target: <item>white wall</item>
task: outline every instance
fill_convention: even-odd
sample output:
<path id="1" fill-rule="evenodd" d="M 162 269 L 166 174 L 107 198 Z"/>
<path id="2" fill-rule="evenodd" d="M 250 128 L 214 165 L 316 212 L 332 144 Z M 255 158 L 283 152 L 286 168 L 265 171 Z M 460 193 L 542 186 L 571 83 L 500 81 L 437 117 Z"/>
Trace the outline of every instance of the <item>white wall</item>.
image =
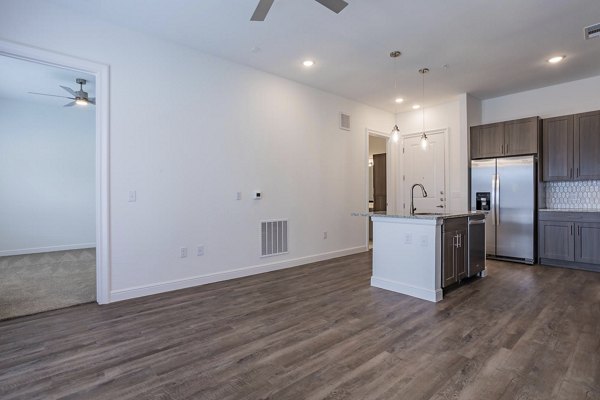
<path id="1" fill-rule="evenodd" d="M 350 213 L 366 210 L 364 189 L 367 183 L 365 163 L 365 128 L 388 132 L 395 121 L 392 114 L 268 74 L 98 21 L 88 16 L 81 18 L 49 2 L 34 0 L 9 0 L 3 2 L 0 17 L 0 38 L 109 64 L 111 69 L 111 132 L 110 153 L 111 189 L 111 281 L 114 300 L 264 270 L 256 267 L 277 263 L 274 268 L 363 250 L 365 243 L 365 220 Z M 290 253 L 284 256 L 259 259 L 259 220 L 288 217 L 290 224 Z M 352 115 L 352 131 L 338 129 L 338 113 L 342 110 Z M 249 198 L 253 189 L 263 190 L 264 198 L 258 202 Z M 179 247 L 191 247 L 189 258 L 178 258 Z M 128 190 L 137 190 L 137 203 L 127 203 Z M 197 258 L 193 247 L 205 245 L 205 255 Z M 241 201 L 235 201 L 237 191 L 244 193 Z M 328 231 L 328 240 L 323 240 L 323 231 Z"/>
<path id="2" fill-rule="evenodd" d="M 594 77 L 522 92 L 482 101 L 482 123 L 489 123 L 534 116 L 545 118 L 597 110 L 600 110 L 600 76 Z"/>
<path id="3" fill-rule="evenodd" d="M 95 246 L 95 114 L 86 110 L 4 99 L 0 99 L 0 220 L 0 256 Z"/>
<path id="4" fill-rule="evenodd" d="M 461 97 L 456 98 L 445 103 L 425 108 L 425 131 L 447 129 L 448 137 L 449 174 L 450 181 L 446 188 L 447 198 L 447 210 L 451 212 L 461 212 L 467 210 L 468 188 L 467 182 L 468 166 L 467 140 L 466 127 L 461 122 Z M 423 109 L 396 114 L 396 120 L 402 135 L 415 133 L 423 131 Z M 401 189 L 397 196 L 400 202 L 402 197 Z M 401 140 L 397 144 L 401 146 Z M 398 184 L 399 189 L 403 186 Z"/>

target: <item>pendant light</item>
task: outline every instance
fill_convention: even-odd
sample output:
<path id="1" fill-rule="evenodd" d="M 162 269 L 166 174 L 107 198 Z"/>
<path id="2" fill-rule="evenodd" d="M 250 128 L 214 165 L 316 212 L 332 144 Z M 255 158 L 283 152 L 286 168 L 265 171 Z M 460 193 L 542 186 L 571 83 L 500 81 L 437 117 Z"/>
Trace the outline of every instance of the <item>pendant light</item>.
<path id="1" fill-rule="evenodd" d="M 395 124 L 393 128 L 391 133 L 391 137 L 394 142 L 398 142 L 400 136 L 400 132 L 397 124 Z M 390 55 L 391 58 L 396 59 L 401 55 L 400 51 L 396 50 L 391 52 Z M 398 104 L 401 102 L 395 101 L 395 110 L 394 114 L 395 118 L 398 113 Z M 397 82 L 398 84 L 397 77 L 398 77 L 396 74 L 395 78 L 395 82 L 394 86 L 395 90 L 395 95 L 397 95 Z"/>
<path id="2" fill-rule="evenodd" d="M 423 150 L 426 150 L 428 146 L 428 138 L 425 132 L 425 108 L 426 107 L 422 106 L 422 133 L 420 141 L 421 146 Z M 421 74 L 422 78 L 422 105 L 424 105 L 425 91 L 425 76 L 429 71 L 429 69 L 425 67 L 426 68 L 419 69 L 419 73 Z"/>

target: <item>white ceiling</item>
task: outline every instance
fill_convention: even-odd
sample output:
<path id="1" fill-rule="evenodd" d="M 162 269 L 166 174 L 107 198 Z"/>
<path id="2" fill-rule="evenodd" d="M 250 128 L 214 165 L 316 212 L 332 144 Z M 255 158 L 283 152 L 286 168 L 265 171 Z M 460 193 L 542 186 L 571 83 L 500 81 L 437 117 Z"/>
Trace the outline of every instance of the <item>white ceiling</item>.
<path id="1" fill-rule="evenodd" d="M 583 27 L 600 21 L 600 7 L 597 0 L 420 0 L 347 0 L 350 4 L 338 16 L 312 0 L 276 0 L 265 22 L 249 22 L 258 0 L 53 0 L 81 13 L 83 18 L 93 15 L 112 22 L 269 72 L 390 111 L 404 111 L 421 99 L 421 81 L 417 70 L 424 65 L 432 69 L 426 80 L 426 104 L 437 103 L 457 94 L 467 92 L 483 99 L 583 78 L 600 74 L 600 39 L 583 40 Z M 551 65 L 544 61 L 557 53 L 568 57 L 559 65 Z M 318 63 L 311 69 L 302 68 L 301 60 L 312 58 Z M 389 51 L 400 49 L 404 54 L 395 61 L 389 58 Z M 405 97 L 405 103 L 397 109 L 393 100 L 397 96 Z M 396 76 L 399 89 L 393 90 Z"/>
<path id="2" fill-rule="evenodd" d="M 95 76 L 67 69 L 37 63 L 0 55 L 0 98 L 34 102 L 50 105 L 62 106 L 72 101 L 66 98 L 32 95 L 27 92 L 36 92 L 64 96 L 72 96 L 58 85 L 63 85 L 79 91 L 79 85 L 75 83 L 76 78 L 88 79 L 88 83 L 84 86 L 84 90 L 88 92 L 89 97 L 95 97 Z"/>

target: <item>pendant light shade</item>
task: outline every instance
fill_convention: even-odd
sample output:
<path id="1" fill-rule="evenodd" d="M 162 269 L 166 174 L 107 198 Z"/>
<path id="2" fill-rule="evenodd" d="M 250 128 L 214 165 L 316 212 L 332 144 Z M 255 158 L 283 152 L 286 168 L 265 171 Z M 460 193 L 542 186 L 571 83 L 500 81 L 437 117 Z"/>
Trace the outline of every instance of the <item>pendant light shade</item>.
<path id="1" fill-rule="evenodd" d="M 422 134 L 420 140 L 421 148 L 425 151 L 428 147 L 428 138 L 425 132 L 425 107 L 422 107 Z M 429 72 L 429 68 L 423 68 L 419 70 L 419 72 L 422 76 L 422 104 L 424 104 L 425 90 L 425 74 Z"/>
<path id="2" fill-rule="evenodd" d="M 400 134 L 400 133 L 399 129 L 397 125 L 395 125 L 391 133 L 392 140 L 395 142 L 398 142 Z"/>
<path id="3" fill-rule="evenodd" d="M 393 142 L 398 142 L 399 140 L 400 135 L 400 131 L 397 124 L 395 124 L 392 130 L 391 135 Z M 401 52 L 397 50 L 395 51 L 390 52 L 390 57 L 394 59 L 396 59 L 401 56 Z M 403 101 L 403 99 L 397 97 L 395 100 L 395 116 L 396 116 L 398 112 L 397 105 Z M 395 95 L 397 95 L 397 89 L 398 83 L 397 78 L 396 76 L 394 85 Z"/>

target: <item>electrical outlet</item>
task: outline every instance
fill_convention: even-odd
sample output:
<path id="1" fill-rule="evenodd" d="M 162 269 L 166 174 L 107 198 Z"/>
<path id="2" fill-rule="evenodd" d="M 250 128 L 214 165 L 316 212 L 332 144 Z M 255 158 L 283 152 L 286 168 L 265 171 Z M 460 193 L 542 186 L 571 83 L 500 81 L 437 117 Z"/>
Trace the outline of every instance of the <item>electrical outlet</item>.
<path id="1" fill-rule="evenodd" d="M 327 239 L 328 237 L 328 233 L 325 231 L 323 234 L 323 239 Z"/>
<path id="2" fill-rule="evenodd" d="M 188 251 L 187 247 L 181 247 L 180 250 L 180 258 L 186 258 L 188 255 Z"/>
<path id="3" fill-rule="evenodd" d="M 197 256 L 203 256 L 204 254 L 204 245 L 201 245 L 197 247 Z"/>
<path id="4" fill-rule="evenodd" d="M 236 195 L 236 200 L 242 200 L 242 192 L 237 192 Z"/>

